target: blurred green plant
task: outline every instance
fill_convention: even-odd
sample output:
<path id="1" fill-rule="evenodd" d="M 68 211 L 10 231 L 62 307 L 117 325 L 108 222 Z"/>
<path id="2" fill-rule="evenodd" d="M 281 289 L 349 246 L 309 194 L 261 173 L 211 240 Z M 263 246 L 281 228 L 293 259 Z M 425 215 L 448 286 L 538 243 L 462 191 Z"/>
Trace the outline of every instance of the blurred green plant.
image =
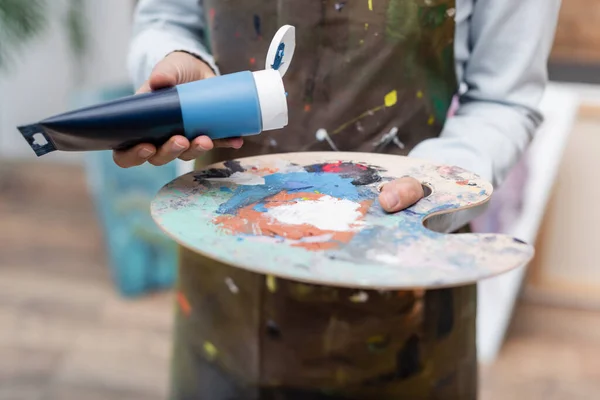
<path id="1" fill-rule="evenodd" d="M 55 15 L 54 10 L 58 0 L 0 0 L 0 69 L 6 68 L 27 43 L 43 34 L 48 27 L 51 19 Z M 87 40 L 85 26 L 85 16 L 83 0 L 63 0 L 66 8 L 63 9 L 62 22 L 69 44 L 70 49 L 74 56 L 79 59 L 86 51 Z"/>

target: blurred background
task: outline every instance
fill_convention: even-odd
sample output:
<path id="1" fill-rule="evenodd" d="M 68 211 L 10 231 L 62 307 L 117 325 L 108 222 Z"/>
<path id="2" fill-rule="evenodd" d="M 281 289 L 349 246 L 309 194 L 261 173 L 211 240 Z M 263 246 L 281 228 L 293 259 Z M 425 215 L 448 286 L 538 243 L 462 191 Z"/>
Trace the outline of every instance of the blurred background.
<path id="1" fill-rule="evenodd" d="M 111 154 L 80 154 L 54 153 L 37 160 L 14 127 L 64 111 L 132 93 L 125 66 L 134 0 L 0 0 L 0 400 L 61 399 L 96 400 L 105 399 L 150 400 L 166 398 L 173 308 L 171 290 L 175 277 L 176 249 L 155 227 L 148 214 L 149 201 L 159 188 L 177 175 L 176 166 L 121 170 L 112 165 Z M 541 104 L 546 120 L 524 160 L 516 166 L 506 184 L 495 195 L 488 212 L 474 223 L 477 231 L 507 232 L 536 245 L 537 256 L 528 267 L 479 284 L 478 342 L 481 364 L 481 399 L 594 399 L 600 391 L 600 267 L 597 254 L 600 222 L 597 155 L 600 148 L 600 34 L 600 8 L 594 0 L 565 0 L 549 68 L 552 82 Z"/>

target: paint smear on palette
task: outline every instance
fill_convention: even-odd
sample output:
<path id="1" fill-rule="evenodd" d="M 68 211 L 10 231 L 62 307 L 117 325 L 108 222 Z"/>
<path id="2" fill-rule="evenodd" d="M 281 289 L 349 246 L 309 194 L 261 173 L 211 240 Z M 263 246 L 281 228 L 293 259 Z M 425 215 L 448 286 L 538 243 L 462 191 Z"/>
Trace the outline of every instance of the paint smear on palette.
<path id="1" fill-rule="evenodd" d="M 297 225 L 310 225 L 324 231 L 348 231 L 355 228 L 359 219 L 364 215 L 359 211 L 361 206 L 359 203 L 343 199 L 339 199 L 325 195 L 316 200 L 306 200 L 268 209 L 267 215 L 273 218 L 282 224 Z"/>
<path id="2" fill-rule="evenodd" d="M 302 247 L 309 250 L 337 249 L 341 245 L 349 242 L 360 228 L 361 222 L 372 204 L 370 200 L 357 203 L 353 201 L 345 200 L 347 212 L 342 221 L 337 221 L 333 218 L 325 215 L 326 211 L 319 212 L 313 205 L 336 204 L 331 200 L 319 200 L 330 196 L 306 192 L 291 193 L 281 192 L 270 198 L 266 204 L 262 205 L 254 203 L 242 208 L 237 211 L 236 215 L 226 215 L 215 218 L 214 222 L 227 232 L 236 235 L 265 236 L 280 240 L 290 239 L 289 244 L 294 247 Z M 308 211 L 310 215 L 300 215 L 292 209 Z M 305 201 L 314 204 L 308 207 L 302 206 Z M 267 211 L 263 212 L 263 206 Z M 320 217 L 321 221 L 317 222 Z"/>
<path id="3" fill-rule="evenodd" d="M 221 183 L 227 182 L 231 183 L 247 185 L 261 185 L 265 184 L 264 178 L 259 175 L 254 174 L 245 172 L 236 172 L 229 177 L 225 178 L 207 178 L 208 181 L 217 181 Z"/>
<path id="4" fill-rule="evenodd" d="M 302 167 L 302 172 L 275 173 L 264 176 L 264 184 L 238 184 L 230 198 L 219 206 L 219 216 L 212 221 L 228 234 L 274 240 L 279 242 L 285 241 L 288 245 L 313 250 L 335 249 L 349 242 L 363 227 L 365 217 L 378 194 L 377 188 L 368 186 L 381 180 L 378 170 L 367 165 L 350 163 L 335 162 Z M 236 173 L 220 181 L 231 179 Z"/>

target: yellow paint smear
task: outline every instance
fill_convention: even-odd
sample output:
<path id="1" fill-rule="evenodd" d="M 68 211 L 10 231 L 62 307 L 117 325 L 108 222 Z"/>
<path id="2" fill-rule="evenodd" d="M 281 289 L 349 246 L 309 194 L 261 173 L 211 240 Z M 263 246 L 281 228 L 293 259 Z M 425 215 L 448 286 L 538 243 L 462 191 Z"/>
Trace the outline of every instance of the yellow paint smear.
<path id="1" fill-rule="evenodd" d="M 372 0 L 368 0 L 368 6 L 370 11 L 373 11 L 373 4 Z"/>
<path id="2" fill-rule="evenodd" d="M 367 116 L 368 116 L 379 110 L 383 109 L 386 105 L 382 105 L 377 107 L 376 107 L 367 111 L 363 113 L 357 117 L 343 124 L 330 134 L 334 135 L 337 134 L 342 131 L 347 127 Z"/>
<path id="3" fill-rule="evenodd" d="M 275 293 L 277 289 L 277 284 L 275 276 L 269 275 L 266 278 L 266 282 L 268 290 L 272 293 Z"/>
<path id="4" fill-rule="evenodd" d="M 384 105 L 379 106 L 369 110 L 363 113 L 357 117 L 343 124 L 331 133 L 333 135 L 337 134 L 345 129 L 345 128 L 367 116 L 386 107 L 391 107 L 397 104 L 398 99 L 396 90 L 392 90 L 384 96 Z"/>
<path id="5" fill-rule="evenodd" d="M 390 107 L 394 106 L 397 102 L 397 92 L 395 89 L 387 94 L 386 95 L 384 99 L 385 105 L 386 107 Z"/>
<path id="6" fill-rule="evenodd" d="M 376 344 L 381 343 L 385 341 L 385 337 L 381 335 L 377 335 L 379 336 L 373 336 L 369 338 L 368 338 L 367 342 L 370 344 Z"/>
<path id="7" fill-rule="evenodd" d="M 212 360 L 217 356 L 218 352 L 217 348 L 210 342 L 206 341 L 203 346 L 205 352 L 208 358 Z"/>

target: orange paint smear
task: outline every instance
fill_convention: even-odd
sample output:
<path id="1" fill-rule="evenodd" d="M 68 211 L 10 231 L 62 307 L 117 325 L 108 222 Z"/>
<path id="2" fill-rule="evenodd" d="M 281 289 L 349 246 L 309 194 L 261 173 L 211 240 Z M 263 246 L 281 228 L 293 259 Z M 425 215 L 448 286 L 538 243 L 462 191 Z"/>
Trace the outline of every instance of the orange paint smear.
<path id="1" fill-rule="evenodd" d="M 464 180 L 460 181 L 456 181 L 456 184 L 459 185 L 464 186 L 468 184 L 469 182 L 469 180 Z"/>
<path id="2" fill-rule="evenodd" d="M 230 234 L 240 234 L 259 235 L 269 237 L 282 237 L 292 240 L 300 240 L 311 237 L 327 235 L 332 236 L 328 242 L 308 242 L 291 244 L 295 247 L 301 247 L 313 251 L 333 249 L 337 248 L 342 244 L 349 243 L 357 232 L 351 231 L 343 232 L 326 230 L 322 230 L 312 225 L 307 224 L 295 225 L 283 224 L 271 218 L 266 214 L 253 209 L 258 203 L 254 203 L 239 210 L 236 216 L 227 215 L 215 218 L 214 222 L 219 225 Z M 316 193 L 304 192 L 294 193 L 280 192 L 269 199 L 265 204 L 265 208 L 272 208 L 305 200 L 317 200 L 325 195 Z M 367 200 L 360 203 L 359 211 L 362 215 L 359 220 L 363 219 L 371 205 L 373 200 Z"/>
<path id="3" fill-rule="evenodd" d="M 274 167 L 267 167 L 259 168 L 255 166 L 250 169 L 252 170 L 254 175 L 263 176 L 264 176 L 276 173 L 280 170 L 279 169 Z"/>
<path id="4" fill-rule="evenodd" d="M 305 104 L 304 107 L 304 111 L 306 112 L 310 112 L 311 110 L 311 105 L 309 104 Z"/>
<path id="5" fill-rule="evenodd" d="M 181 310 L 187 318 L 191 313 L 192 309 L 190 303 L 182 292 L 177 292 L 176 297 Z"/>

